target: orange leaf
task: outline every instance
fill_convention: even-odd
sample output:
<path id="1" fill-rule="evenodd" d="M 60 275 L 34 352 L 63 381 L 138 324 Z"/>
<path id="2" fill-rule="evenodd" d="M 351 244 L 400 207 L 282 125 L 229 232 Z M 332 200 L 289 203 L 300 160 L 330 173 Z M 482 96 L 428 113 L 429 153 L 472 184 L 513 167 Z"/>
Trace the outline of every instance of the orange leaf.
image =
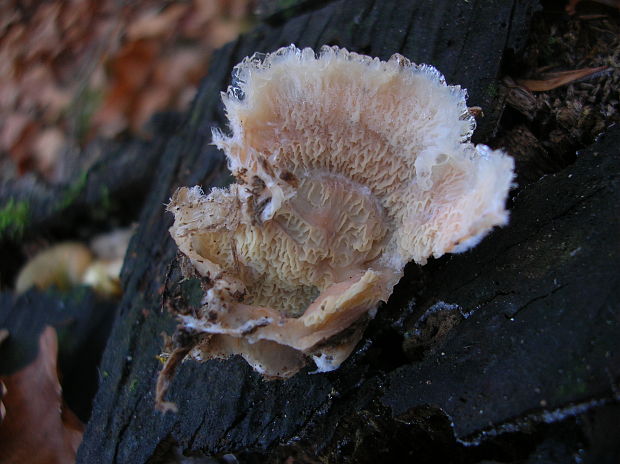
<path id="1" fill-rule="evenodd" d="M 185 4 L 172 4 L 162 12 L 148 11 L 128 26 L 126 36 L 131 41 L 160 36 L 172 33 L 178 27 L 177 24 L 183 15 L 187 13 L 191 5 Z"/>
<path id="2" fill-rule="evenodd" d="M 516 83 L 531 91 L 548 91 L 570 83 L 588 76 L 609 69 L 605 66 L 601 66 L 594 68 L 587 68 L 576 70 L 565 71 L 547 74 L 545 79 L 539 80 L 534 80 L 526 79 L 516 80 Z"/>

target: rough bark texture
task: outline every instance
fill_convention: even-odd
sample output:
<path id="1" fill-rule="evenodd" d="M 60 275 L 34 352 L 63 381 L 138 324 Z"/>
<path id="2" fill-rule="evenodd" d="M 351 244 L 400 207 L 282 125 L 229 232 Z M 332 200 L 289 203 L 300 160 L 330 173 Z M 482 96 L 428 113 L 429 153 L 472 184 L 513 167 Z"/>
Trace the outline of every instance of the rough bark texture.
<path id="1" fill-rule="evenodd" d="M 201 184 L 206 189 L 229 181 L 222 155 L 210 143 L 210 126 L 225 126 L 219 93 L 227 87 L 232 66 L 255 51 L 268 52 L 293 42 L 301 47 L 334 44 L 384 59 L 398 51 L 416 62 L 431 63 L 444 73 L 448 82 L 469 88 L 469 105 L 483 107 L 485 115 L 475 137 L 482 142 L 494 131 L 503 107 L 495 87 L 504 50 L 522 43 L 536 2 L 462 2 L 338 0 L 329 2 L 298 2 L 299 8 L 276 8 L 265 13 L 263 25 L 217 52 L 183 128 L 168 139 L 136 236 L 132 240 L 123 271 L 125 293 L 100 369 L 104 373 L 78 457 L 78 463 L 164 463 L 181 454 L 200 456 L 234 455 L 242 462 L 281 462 L 292 456 L 304 463 L 319 455 L 325 462 L 375 462 L 379 459 L 415 458 L 420 462 L 475 462 L 491 460 L 530 462 L 565 461 L 580 452 L 593 463 L 612 458 L 619 448 L 603 431 L 618 427 L 613 418 L 618 412 L 620 313 L 617 264 L 619 257 L 619 129 L 612 131 L 593 148 L 582 153 L 575 165 L 515 192 L 511 225 L 492 234 L 474 251 L 433 261 L 423 268 L 410 265 L 390 301 L 382 307 L 354 354 L 337 372 L 311 376 L 306 370 L 286 381 L 265 381 L 240 359 L 182 364 L 167 396 L 179 406 L 178 414 L 162 414 L 154 410 L 154 386 L 161 365 L 162 330 L 172 334 L 175 323 L 162 307 L 162 292 L 176 284 L 179 274 L 174 264 L 176 250 L 167 230 L 172 221 L 162 206 L 178 186 Z"/>

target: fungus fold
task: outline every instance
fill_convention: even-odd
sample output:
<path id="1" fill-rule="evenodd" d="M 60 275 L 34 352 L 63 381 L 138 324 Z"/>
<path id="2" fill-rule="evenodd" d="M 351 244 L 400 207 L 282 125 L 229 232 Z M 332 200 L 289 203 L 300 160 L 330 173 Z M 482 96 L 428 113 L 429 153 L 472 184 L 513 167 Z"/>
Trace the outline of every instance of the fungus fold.
<path id="1" fill-rule="evenodd" d="M 409 260 L 424 265 L 429 257 L 465 250 L 475 245 L 493 226 L 507 224 L 506 198 L 513 179 L 513 158 L 469 141 L 476 124 L 466 105 L 466 90 L 448 84 L 433 66 L 417 65 L 397 53 L 386 62 L 327 45 L 317 53 L 291 45 L 273 53 L 246 58 L 234 68 L 232 85 L 222 94 L 231 134 L 214 129 L 213 142 L 225 152 L 236 183 L 225 189 L 215 188 L 206 196 L 199 187 L 177 189 L 167 208 L 175 217 L 170 232 L 186 262 L 185 274 L 200 278 L 205 293 L 198 312 L 178 315 L 181 330 L 204 334 L 197 346 L 182 352 L 203 360 L 240 354 L 259 372 L 270 378 L 288 378 L 311 361 L 320 373 L 338 368 L 361 338 L 366 322 L 375 315 L 379 302 L 387 300 Z"/>

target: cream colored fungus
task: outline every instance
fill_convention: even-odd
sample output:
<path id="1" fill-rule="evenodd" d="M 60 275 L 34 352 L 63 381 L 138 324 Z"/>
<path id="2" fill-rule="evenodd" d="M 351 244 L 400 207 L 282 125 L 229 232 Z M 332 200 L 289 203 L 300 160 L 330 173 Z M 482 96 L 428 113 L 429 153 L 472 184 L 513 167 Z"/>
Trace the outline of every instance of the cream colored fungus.
<path id="1" fill-rule="evenodd" d="M 247 58 L 234 69 L 234 83 L 223 96 L 232 135 L 214 131 L 214 143 L 224 151 L 237 182 L 226 189 L 214 189 L 206 196 L 199 187 L 178 189 L 167 208 L 176 217 L 170 233 L 207 288 L 200 315 L 179 315 L 180 327 L 211 335 L 189 354 L 202 360 L 239 354 L 266 377 L 289 377 L 312 360 L 320 373 L 336 369 L 346 359 L 362 335 L 365 321 L 374 316 L 380 301 L 387 301 L 407 262 L 426 263 L 428 257 L 463 251 L 476 244 L 493 226 L 506 224 L 508 217 L 504 204 L 513 179 L 513 159 L 503 153 L 469 143 L 475 124 L 466 107 L 466 90 L 446 84 L 440 73 L 431 66 L 413 64 L 398 54 L 385 62 L 335 47 L 323 47 L 319 53 L 291 46 L 267 55 Z"/>

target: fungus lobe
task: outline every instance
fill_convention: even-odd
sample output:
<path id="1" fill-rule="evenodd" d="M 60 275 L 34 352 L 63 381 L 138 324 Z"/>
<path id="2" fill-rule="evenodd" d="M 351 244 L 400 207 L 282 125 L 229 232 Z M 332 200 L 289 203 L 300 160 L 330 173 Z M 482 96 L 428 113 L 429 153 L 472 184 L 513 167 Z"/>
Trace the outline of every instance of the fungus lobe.
<path id="1" fill-rule="evenodd" d="M 230 136 L 214 129 L 214 143 L 225 152 L 236 183 L 225 189 L 215 188 L 206 196 L 199 187 L 177 189 L 167 208 L 175 215 L 170 232 L 183 256 L 185 274 L 200 278 L 205 293 L 198 312 L 178 314 L 179 330 L 201 335 L 193 348 L 177 347 L 178 352 L 202 359 L 240 354 L 259 372 L 269 378 L 287 378 L 312 361 L 319 373 L 336 369 L 349 356 L 380 301 L 387 301 L 407 262 L 426 263 L 428 257 L 463 251 L 475 245 L 493 226 L 506 224 L 508 216 L 504 204 L 513 179 L 513 159 L 503 153 L 469 143 L 476 123 L 466 107 L 466 90 L 448 85 L 435 67 L 414 64 L 398 53 L 385 62 L 335 47 L 323 47 L 319 53 L 290 46 L 273 53 L 248 57 L 233 69 L 233 83 L 222 96 L 230 126 Z M 158 401 L 162 399 L 164 379 L 160 379 Z"/>

